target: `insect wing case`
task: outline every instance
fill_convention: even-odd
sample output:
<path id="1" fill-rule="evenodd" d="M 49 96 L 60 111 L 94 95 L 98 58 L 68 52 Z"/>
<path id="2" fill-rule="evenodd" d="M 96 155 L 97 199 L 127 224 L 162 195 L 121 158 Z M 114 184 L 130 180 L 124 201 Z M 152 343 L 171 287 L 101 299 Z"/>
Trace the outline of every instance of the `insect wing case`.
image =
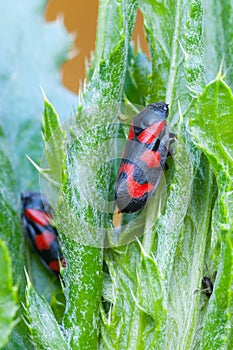
<path id="1" fill-rule="evenodd" d="M 21 195 L 23 211 L 22 215 L 22 219 L 26 234 L 34 251 L 38 254 L 40 258 L 47 268 L 57 275 L 60 272 L 59 259 L 65 267 L 65 260 L 61 251 L 60 246 L 58 242 L 58 234 L 56 228 L 50 224 L 52 217 L 52 210 L 47 200 L 44 196 L 37 192 L 28 192 Z"/>
<path id="2" fill-rule="evenodd" d="M 148 105 L 145 109 L 135 116 L 130 127 L 128 138 L 123 154 L 115 187 L 115 200 L 118 207 L 121 212 L 131 213 L 142 209 L 153 195 L 159 183 L 166 161 L 169 149 L 169 132 L 166 123 L 166 118 L 168 114 L 168 106 L 162 102 Z"/>

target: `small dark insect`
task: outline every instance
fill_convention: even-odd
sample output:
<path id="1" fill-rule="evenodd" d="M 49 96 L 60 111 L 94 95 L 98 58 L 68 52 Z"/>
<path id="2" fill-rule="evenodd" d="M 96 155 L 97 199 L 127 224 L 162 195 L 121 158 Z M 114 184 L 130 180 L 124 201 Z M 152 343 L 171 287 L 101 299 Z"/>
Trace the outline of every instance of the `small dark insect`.
<path id="1" fill-rule="evenodd" d="M 61 250 L 58 240 L 58 234 L 56 228 L 51 224 L 52 216 L 52 209 L 47 200 L 45 196 L 40 194 L 39 192 L 27 192 L 21 194 L 21 198 L 22 206 L 23 211 L 21 216 L 25 232 L 29 240 L 32 247 L 46 267 L 55 274 L 58 275 L 60 272 L 60 264 L 64 267 L 66 266 L 66 262 Z"/>
<path id="2" fill-rule="evenodd" d="M 196 290 L 194 293 L 201 292 L 205 293 L 205 295 L 209 298 L 210 298 L 213 292 L 214 287 L 214 283 L 216 275 L 216 272 L 214 272 L 214 273 L 211 277 L 207 276 L 206 275 L 202 277 L 202 288 Z"/>
<path id="3" fill-rule="evenodd" d="M 168 105 L 163 102 L 151 103 L 143 110 L 133 118 L 130 128 L 125 148 L 122 157 L 117 179 L 115 186 L 115 201 L 120 212 L 128 213 L 132 213 L 142 209 L 144 207 L 155 192 L 161 178 L 164 167 L 165 169 L 166 160 L 169 154 L 169 147 L 171 143 L 171 139 L 175 135 L 169 133 L 168 127 L 166 121 L 169 112 Z"/>
<path id="4" fill-rule="evenodd" d="M 208 298 L 212 295 L 213 289 L 213 283 L 211 278 L 207 276 L 203 276 L 202 279 L 202 287 L 204 288 L 200 290 L 205 293 Z"/>

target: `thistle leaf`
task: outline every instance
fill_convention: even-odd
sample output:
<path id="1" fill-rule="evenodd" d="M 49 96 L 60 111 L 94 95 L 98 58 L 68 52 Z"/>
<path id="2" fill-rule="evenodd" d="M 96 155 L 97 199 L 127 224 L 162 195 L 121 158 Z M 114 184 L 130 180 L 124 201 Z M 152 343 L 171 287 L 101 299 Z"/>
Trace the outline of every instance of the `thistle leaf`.
<path id="1" fill-rule="evenodd" d="M 48 302 L 43 298 L 37 294 L 30 281 L 27 275 L 28 283 L 26 290 L 26 321 L 31 334 L 31 340 L 35 347 L 39 349 L 45 349 L 54 350 L 61 349 L 68 350 L 68 345 L 63 334 L 62 329 L 57 322 L 54 315 L 52 310 Z"/>

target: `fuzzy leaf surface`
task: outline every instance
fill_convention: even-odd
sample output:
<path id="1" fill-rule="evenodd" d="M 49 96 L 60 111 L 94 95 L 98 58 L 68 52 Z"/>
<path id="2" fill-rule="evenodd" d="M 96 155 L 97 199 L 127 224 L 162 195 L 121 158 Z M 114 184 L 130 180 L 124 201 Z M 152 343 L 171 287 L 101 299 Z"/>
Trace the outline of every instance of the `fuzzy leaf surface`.
<path id="1" fill-rule="evenodd" d="M 201 93 L 205 85 L 205 79 L 204 56 L 204 40 L 203 15 L 202 0 L 194 0 L 191 4 L 190 9 L 189 16 L 186 22 L 186 29 L 184 33 L 183 41 L 182 41 L 184 53 L 185 62 L 184 63 L 186 75 L 186 84 L 192 95 L 196 96 Z"/>
<path id="2" fill-rule="evenodd" d="M 164 101 L 171 106 L 171 113 L 170 117 L 172 120 L 178 109 L 178 100 L 185 105 L 187 104 L 190 98 L 185 87 L 185 78 L 182 70 L 182 66 L 184 59 L 180 44 L 184 34 L 184 20 L 187 15 L 191 1 L 189 0 L 179 0 L 175 2 L 170 0 L 165 2 L 149 0 L 144 1 L 139 1 L 139 6 L 144 16 L 145 22 L 144 22 L 151 55 L 152 65 L 152 74 L 150 80 L 150 89 L 147 100 L 150 102 Z"/>
<path id="3" fill-rule="evenodd" d="M 37 293 L 29 281 L 26 290 L 26 313 L 28 326 L 30 330 L 32 343 L 34 344 L 36 349 L 46 349 L 52 350 L 61 349 L 68 350 L 68 346 L 61 328 L 57 322 L 50 306 L 46 300 L 37 294 Z"/>
<path id="4" fill-rule="evenodd" d="M 198 138 L 198 145 L 207 156 L 213 167 L 217 181 L 219 192 L 215 207 L 213 218 L 213 233 L 217 233 L 220 246 L 217 275 L 214 287 L 214 295 L 209 304 L 203 326 L 201 344 L 204 348 L 211 343 L 217 349 L 226 348 L 228 339 L 230 341 L 230 316 L 232 313 L 232 294 L 231 287 L 233 282 L 232 267 L 233 263 L 232 250 L 232 226 L 233 204 L 231 199 L 232 193 L 232 176 L 233 172 L 232 163 L 233 149 L 232 136 L 232 126 L 233 98 L 231 90 L 221 78 L 221 76 L 208 85 L 196 102 L 195 109 L 195 114 L 190 122 L 191 129 L 195 142 Z"/>
<path id="5" fill-rule="evenodd" d="M 99 308 L 101 297 L 102 283 L 103 241 L 100 245 L 92 244 L 106 223 L 110 226 L 109 215 L 102 215 L 101 211 L 96 210 L 96 203 L 91 204 L 97 193 L 93 179 L 95 175 L 101 191 L 103 190 L 107 193 L 110 180 L 107 173 L 103 183 L 98 174 L 98 167 L 105 158 L 106 147 L 104 143 L 114 131 L 110 122 L 116 119 L 122 95 L 127 62 L 128 48 L 136 15 L 136 0 L 122 0 L 112 4 L 101 2 L 97 35 L 96 65 L 90 82 L 80 95 L 78 112 L 72 126 L 72 144 L 68 146 L 68 152 L 66 162 L 66 176 L 63 180 L 63 194 L 59 200 L 58 219 L 58 227 L 64 247 L 64 253 L 67 263 L 67 268 L 63 273 L 65 284 L 65 294 L 67 302 L 64 318 L 64 325 L 69 335 L 71 345 L 73 349 L 98 349 L 98 343 Z M 118 28 L 117 35 L 112 36 L 110 28 Z M 109 33 L 103 34 L 101 26 L 108 27 Z M 92 182 L 86 187 L 88 178 Z M 111 21 L 106 17 L 111 14 Z"/>
<path id="6" fill-rule="evenodd" d="M 62 164 L 65 157 L 65 145 L 66 141 L 65 136 L 66 136 L 61 126 L 60 119 L 58 115 L 53 107 L 45 96 L 44 105 L 44 109 L 42 125 L 42 133 L 44 142 L 45 152 L 46 159 L 48 164 L 47 165 L 49 169 L 49 175 L 53 176 L 48 178 L 56 188 L 58 191 L 61 185 L 62 179 Z M 43 176 L 43 169 L 42 174 Z"/>

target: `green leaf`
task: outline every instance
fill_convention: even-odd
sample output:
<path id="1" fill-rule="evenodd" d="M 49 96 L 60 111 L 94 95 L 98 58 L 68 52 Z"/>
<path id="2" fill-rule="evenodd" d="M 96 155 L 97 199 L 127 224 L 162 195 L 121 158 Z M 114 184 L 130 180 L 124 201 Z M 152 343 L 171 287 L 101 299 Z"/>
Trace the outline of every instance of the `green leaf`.
<path id="1" fill-rule="evenodd" d="M 165 101 L 171 105 L 171 110 L 170 119 L 178 109 L 178 99 L 182 104 L 186 105 L 190 99 L 185 88 L 185 81 L 182 69 L 182 65 L 184 58 L 180 45 L 183 33 L 183 22 L 189 8 L 190 0 L 168 1 L 165 2 L 149 0 L 139 1 L 139 5 L 144 17 L 144 23 L 148 40 L 152 62 L 152 74 L 149 81 L 150 90 L 149 91 L 148 98 L 149 102 L 161 101 Z"/>
<path id="2" fill-rule="evenodd" d="M 162 334 L 163 334 L 166 318 L 166 308 L 163 291 L 163 282 L 157 265 L 153 258 L 144 253 L 140 257 L 140 251 L 138 243 L 132 243 L 127 246 L 120 248 L 112 252 L 107 252 L 105 257 L 108 265 L 110 274 L 112 281 L 112 298 L 108 312 L 103 307 L 101 312 L 102 320 L 101 332 L 102 338 L 101 347 L 108 349 L 141 349 L 154 348 L 155 344 L 157 346 Z"/>
<path id="3" fill-rule="evenodd" d="M 175 254 L 172 265 L 172 272 L 168 281 L 167 289 L 168 289 L 168 307 L 166 332 L 167 336 L 164 348 L 186 349 L 195 348 L 196 342 L 202 330 L 199 322 L 204 312 L 202 306 L 200 297 L 201 279 L 204 274 L 202 271 L 205 266 L 204 260 L 205 258 L 205 252 L 208 253 L 209 229 L 212 208 L 215 197 L 213 195 L 213 174 L 206 158 L 202 156 L 200 162 L 193 184 L 192 195 L 190 204 L 182 226 L 180 230 Z M 209 262 L 207 262 L 208 267 L 212 268 Z"/>
<path id="4" fill-rule="evenodd" d="M 203 26 L 203 15 L 202 2 L 199 0 L 195 0 L 191 2 L 189 17 L 186 23 L 186 30 L 184 34 L 184 40 L 183 38 L 185 60 L 184 64 L 186 73 L 186 79 L 187 85 L 192 94 L 196 96 L 201 93 L 205 85 L 204 55 L 204 49 Z"/>
<path id="5" fill-rule="evenodd" d="M 233 144 L 231 134 L 232 136 L 233 129 L 231 121 L 233 105 L 233 98 L 231 90 L 220 77 L 206 87 L 202 94 L 197 101 L 195 108 L 195 114 L 190 122 L 191 130 L 195 140 L 198 140 L 198 146 L 206 153 L 214 167 L 214 168 L 219 179 L 219 185 L 224 187 L 227 185 L 227 181 L 231 181 L 233 161 Z M 228 176 L 225 180 L 220 178 L 220 176 Z"/>
<path id="6" fill-rule="evenodd" d="M 157 265 L 154 259 L 146 255 L 143 255 L 138 274 L 138 284 L 140 288 L 139 293 L 139 301 L 140 305 L 145 311 L 147 313 L 155 320 L 157 320 L 158 324 L 162 323 L 164 318 L 164 313 L 166 316 L 166 310 L 167 309 L 163 310 L 163 300 L 164 302 L 163 291 L 161 281 L 161 276 Z"/>
<path id="7" fill-rule="evenodd" d="M 44 142 L 45 150 L 45 154 L 48 165 L 49 170 L 52 176 L 51 180 L 59 190 L 61 185 L 62 179 L 62 164 L 65 157 L 65 133 L 62 129 L 59 117 L 51 104 L 44 95 L 44 110 L 42 126 L 42 133 Z"/>
<path id="8" fill-rule="evenodd" d="M 68 345 L 66 341 L 61 327 L 57 322 L 50 306 L 46 300 L 38 295 L 28 279 L 28 284 L 26 290 L 26 309 L 27 323 L 31 333 L 31 339 L 36 348 L 37 349 L 41 349 L 52 350 L 61 349 L 68 350 Z"/>
<path id="9" fill-rule="evenodd" d="M 141 335 L 138 329 L 138 323 L 141 317 L 144 317 L 144 313 L 137 306 L 133 297 L 136 293 L 136 266 L 138 265 L 140 257 L 140 251 L 137 243 L 133 243 L 113 251 L 107 251 L 105 256 L 112 282 L 112 303 L 108 312 L 102 309 L 102 323 L 101 327 L 102 345 L 104 349 L 127 349 L 134 348 L 135 343 L 141 344 Z"/>
<path id="10" fill-rule="evenodd" d="M 43 128 L 48 168 L 44 173 L 52 179 L 62 180 L 61 195 L 58 200 L 57 221 L 67 266 L 62 272 L 63 276 L 66 307 L 63 323 L 65 333 L 72 349 L 176 349 L 207 349 L 211 347 L 218 349 L 230 348 L 232 341 L 231 325 L 233 312 L 232 237 L 233 202 L 232 197 L 232 161 L 233 153 L 232 130 L 233 101 L 231 90 L 223 81 L 220 72 L 216 80 L 205 87 L 206 78 L 213 77 L 220 64 L 222 54 L 227 52 L 228 56 L 225 61 L 228 66 L 227 78 L 231 77 L 231 47 L 226 47 L 232 38 L 231 2 L 227 0 L 219 4 L 212 1 L 208 6 L 199 0 L 157 1 L 147 0 L 138 2 L 144 15 L 152 62 L 152 72 L 144 54 L 133 52 L 129 46 L 137 8 L 137 1 L 121 0 L 114 2 L 101 0 L 98 24 L 96 51 L 89 82 L 80 94 L 80 104 L 67 139 L 55 111 L 50 103 L 46 102 Z M 104 212 L 106 199 L 112 196 L 116 165 L 110 168 L 106 164 L 110 158 L 117 158 L 116 143 L 109 142 L 121 134 L 117 123 L 124 93 L 128 99 L 127 103 L 143 103 L 165 100 L 171 104 L 170 120 L 174 125 L 179 123 L 173 160 L 168 160 L 169 168 L 155 196 L 150 202 L 146 211 L 145 228 L 140 250 L 138 242 L 104 252 L 105 282 L 102 287 L 103 248 L 105 235 L 112 226 L 112 213 Z M 38 320 L 41 307 L 49 316 L 54 332 L 55 349 L 59 340 L 64 341 L 63 335 L 48 306 L 39 298 L 39 308 L 34 311 Z M 203 275 L 211 276 L 217 270 L 213 293 L 209 299 L 200 289 Z M 141 233 L 144 226 L 144 215 L 138 229 Z M 44 321 L 34 328 L 42 332 Z M 168 193 L 160 199 L 160 190 Z M 68 153 L 64 160 L 64 150 L 67 145 Z M 217 19 L 209 21 L 209 14 Z M 101 324 L 99 320 L 99 306 L 101 311 Z M 137 231 L 131 229 L 131 236 Z M 101 292 L 104 299 L 101 305 Z M 101 334 L 99 345 L 99 329 Z"/>
<path id="11" fill-rule="evenodd" d="M 150 283 L 138 283 L 139 292 L 136 286 L 135 267 L 140 266 L 140 255 L 133 250 L 131 245 L 126 249 L 118 250 L 106 258 L 109 267 L 113 290 L 108 312 L 102 308 L 102 339 L 101 348 L 113 349 L 122 348 L 154 348 L 159 349 L 169 348 L 188 349 L 196 347 L 208 348 L 209 343 L 220 349 L 230 339 L 230 317 L 229 310 L 232 304 L 230 288 L 232 284 L 231 268 L 232 264 L 232 244 L 230 240 L 231 230 L 227 230 L 230 226 L 232 214 L 232 202 L 230 198 L 232 169 L 231 164 L 232 135 L 231 128 L 226 120 L 230 121 L 232 99 L 230 90 L 226 88 L 223 96 L 222 87 L 215 85 L 213 94 L 211 89 L 207 92 L 208 87 L 204 89 L 203 49 L 201 23 L 201 2 L 193 1 L 189 10 L 189 17 L 186 25 L 189 31 L 184 39 L 186 54 L 186 68 L 188 84 L 192 85 L 195 95 L 202 94 L 188 109 L 185 115 L 185 123 L 189 117 L 196 117 L 192 122 L 192 136 L 190 140 L 189 131 L 184 132 L 184 125 L 180 130 L 182 136 L 178 136 L 174 161 L 174 177 L 170 181 L 166 205 L 156 225 L 156 203 L 152 200 L 148 207 L 143 244 L 148 252 L 154 251 L 157 266 L 164 281 L 164 297 L 167 314 L 157 338 L 153 321 L 145 317 L 145 311 L 154 316 L 159 315 L 159 311 L 153 312 L 156 303 L 150 288 Z M 211 270 L 215 269 L 220 258 L 220 263 L 213 293 L 206 308 L 202 308 L 204 296 L 194 292 L 201 287 L 201 278 L 205 273 L 200 274 L 205 265 L 205 259 L 214 259 L 207 262 Z M 220 256 L 217 250 L 216 237 L 219 227 L 222 238 Z M 216 203 L 216 184 L 213 180 L 213 175 L 209 160 L 213 166 L 220 193 Z M 129 296 L 131 292 L 138 307 L 138 311 Z M 154 15 L 152 9 L 147 13 L 148 19 Z M 197 147 L 206 153 L 207 158 L 201 155 Z M 142 275 L 146 279 L 147 274 L 145 268 Z M 165 5 L 156 3 L 156 9 Z M 125 336 L 118 337 L 124 330 Z M 196 147 L 192 143 L 195 136 Z M 144 294 L 140 289 L 144 284 Z M 140 304 L 137 297 L 140 292 Z M 221 324 L 226 326 L 220 330 Z M 184 144 L 182 137 L 187 139 Z M 211 232 L 210 221 L 213 227 Z M 201 44 L 198 48 L 198 40 Z"/>
<path id="12" fill-rule="evenodd" d="M 154 271 L 153 275 L 159 285 L 152 290 L 149 282 L 147 284 L 138 283 L 138 287 L 141 292 L 143 299 L 140 305 L 143 304 L 146 311 L 154 299 L 154 301 L 149 310 L 151 316 L 153 311 L 155 320 L 164 320 L 161 323 L 157 321 L 158 327 L 156 332 L 156 322 L 153 326 L 148 322 L 144 333 L 145 347 L 160 349 L 169 348 L 192 348 L 195 343 L 196 328 L 198 321 L 199 303 L 199 299 L 194 293 L 200 282 L 199 272 L 202 268 L 206 246 L 207 236 L 209 228 L 209 222 L 213 199 L 211 195 L 212 191 L 212 173 L 209 168 L 206 159 L 199 161 L 199 168 L 196 174 L 194 182 L 188 182 L 190 187 L 186 188 L 189 172 L 182 171 L 177 173 L 178 179 L 174 180 L 180 189 L 169 198 L 166 211 L 168 219 L 163 222 L 160 217 L 158 223 L 151 231 L 149 222 L 153 222 L 154 208 L 153 201 L 149 206 L 145 231 L 143 239 L 143 244 L 147 251 L 154 251 L 155 256 L 155 260 L 154 264 L 160 269 L 159 273 Z M 153 296 L 155 292 L 155 297 L 160 295 L 161 285 L 165 299 L 158 309 L 153 309 L 157 306 Z M 184 209 L 178 204 L 177 209 L 171 206 L 171 198 L 176 198 L 176 203 L 184 203 Z M 183 332 L 186 323 L 190 324 L 186 332 Z M 205 202 L 202 202 L 202 206 L 198 205 L 203 195 Z M 184 196 L 186 190 L 192 191 L 189 195 Z M 182 158 L 185 153 L 179 152 Z M 194 243 L 194 236 L 198 236 Z M 154 230 L 158 230 L 156 236 Z M 146 276 L 145 270 L 142 276 Z M 186 310 L 185 314 L 180 310 Z M 150 259 L 151 265 L 154 261 Z M 178 171 L 180 165 L 178 162 Z M 184 187 L 181 192 L 183 183 Z M 188 212 L 185 216 L 188 207 Z"/>
<path id="13" fill-rule="evenodd" d="M 190 146 L 188 141 L 184 142 L 181 136 L 178 136 L 176 143 L 176 147 L 173 161 L 174 161 L 174 174 L 169 183 L 162 183 L 162 188 L 158 188 L 158 197 L 155 196 L 151 201 L 148 206 L 145 231 L 143 244 L 148 254 L 153 253 L 156 248 L 156 258 L 165 280 L 165 284 L 169 284 L 169 279 L 172 273 L 172 262 L 175 256 L 181 228 L 190 203 L 194 177 L 196 169 L 196 164 L 198 164 L 200 155 L 198 152 L 190 151 Z M 157 211 L 153 208 L 157 205 L 161 205 L 160 214 L 157 221 Z M 158 200 L 162 203 L 157 204 Z M 169 188 L 165 186 L 169 184 Z"/>
<path id="14" fill-rule="evenodd" d="M 195 141 L 198 145 L 205 153 L 213 167 L 216 177 L 219 192 L 213 217 L 213 232 L 216 232 L 220 244 L 219 263 L 213 297 L 209 306 L 203 325 L 201 344 L 204 347 L 211 343 L 216 349 L 225 346 L 227 339 L 230 339 L 230 316 L 232 312 L 233 297 L 231 287 L 233 282 L 232 267 L 233 263 L 232 254 L 232 227 L 233 204 L 231 198 L 233 185 L 232 180 L 233 169 L 232 166 L 233 146 L 232 139 L 232 127 L 233 97 L 230 88 L 224 83 L 220 76 L 206 87 L 202 94 L 197 100 L 195 104 L 195 112 L 190 122 L 192 134 Z"/>
<path id="15" fill-rule="evenodd" d="M 120 8 L 119 3 L 108 0 L 100 0 L 99 4 L 98 21 L 96 40 L 96 45 L 94 63 L 97 69 L 100 63 L 101 59 L 106 59 L 109 55 L 113 49 L 116 42 L 120 40 L 120 32 L 119 27 L 121 19 L 121 12 Z"/>
<path id="16" fill-rule="evenodd" d="M 102 106 L 113 102 L 120 102 L 121 100 L 127 64 L 128 50 L 136 17 L 137 0 L 119 0 L 109 7 L 109 2 L 101 2 L 97 33 L 97 47 L 96 56 L 97 60 L 92 79 L 88 87 L 81 97 L 80 104 L 84 108 L 93 104 L 102 105 Z M 106 22 L 109 14 L 111 15 L 111 27 L 106 28 L 104 36 L 102 30 L 102 22 L 106 27 L 109 22 Z M 103 49 L 106 43 L 106 53 Z M 115 28 L 112 33 L 111 28 Z"/>
<path id="17" fill-rule="evenodd" d="M 1 282 L 0 297 L 0 335 L 1 333 L 0 342 L 0 348 L 7 343 L 8 338 L 10 333 L 11 333 L 12 329 L 15 325 L 14 319 L 17 309 L 17 296 L 16 289 L 13 285 L 12 269 L 10 257 L 9 252 L 5 243 L 0 239 L 0 270 L 5 272 L 1 274 L 1 279 L 0 284 Z"/>
<path id="18" fill-rule="evenodd" d="M 154 325 L 149 331 L 148 327 L 144 331 L 142 336 L 146 348 L 152 347 L 157 345 L 158 346 L 161 341 L 165 331 L 166 324 L 167 310 L 167 306 L 165 300 L 165 295 L 164 282 L 155 259 L 142 252 L 142 257 L 139 269 L 138 276 L 138 291 L 139 305 L 144 311 L 148 315 L 154 320 Z"/>
<path id="19" fill-rule="evenodd" d="M 205 52 L 205 64 L 208 80 L 209 81 L 215 78 L 219 69 L 222 59 L 224 62 L 224 67 L 226 71 L 227 75 L 227 80 L 228 84 L 232 87 L 232 72 L 232 60 L 233 56 L 232 45 L 232 36 L 233 32 L 232 23 L 233 19 L 232 15 L 233 5 L 231 0 L 226 0 L 219 2 L 212 0 L 207 2 L 203 1 L 204 13 Z"/>
<path id="20" fill-rule="evenodd" d="M 67 268 L 63 272 L 65 288 L 66 306 L 63 323 L 70 341 L 71 349 L 97 349 L 98 345 L 99 322 L 99 306 L 101 298 L 102 287 L 103 241 L 98 246 L 92 244 L 96 236 L 101 235 L 102 229 L 106 222 L 110 226 L 109 215 L 103 215 L 90 204 L 95 195 L 95 190 L 85 193 L 85 180 L 91 178 L 89 174 L 96 174 L 96 169 L 103 158 L 103 153 L 96 152 L 100 147 L 106 151 L 106 147 L 101 144 L 115 132 L 110 122 L 115 119 L 119 108 L 122 95 L 127 62 L 128 48 L 136 15 L 136 1 L 130 0 L 117 2 L 117 7 L 113 5 L 110 12 L 112 17 L 111 25 L 118 28 L 117 34 L 110 42 L 108 35 L 103 38 L 101 29 L 97 31 L 99 36 L 96 57 L 96 65 L 90 82 L 84 91 L 80 96 L 78 113 L 72 127 L 71 142 L 68 146 L 68 152 L 66 162 L 61 166 L 65 168 L 62 193 L 58 201 L 58 227 L 67 264 Z M 105 13 L 106 7 L 101 2 L 99 18 L 103 19 L 99 24 L 100 28 L 107 18 Z M 88 166 L 87 173 L 83 175 L 84 166 Z M 107 188 L 111 180 L 106 176 Z M 102 181 L 97 176 L 98 183 L 103 186 Z M 84 189 L 85 196 L 80 196 L 80 192 Z M 48 128 L 52 129 L 50 119 Z M 83 186 L 78 186 L 80 180 Z M 107 50 L 103 51 L 106 43 Z"/>

